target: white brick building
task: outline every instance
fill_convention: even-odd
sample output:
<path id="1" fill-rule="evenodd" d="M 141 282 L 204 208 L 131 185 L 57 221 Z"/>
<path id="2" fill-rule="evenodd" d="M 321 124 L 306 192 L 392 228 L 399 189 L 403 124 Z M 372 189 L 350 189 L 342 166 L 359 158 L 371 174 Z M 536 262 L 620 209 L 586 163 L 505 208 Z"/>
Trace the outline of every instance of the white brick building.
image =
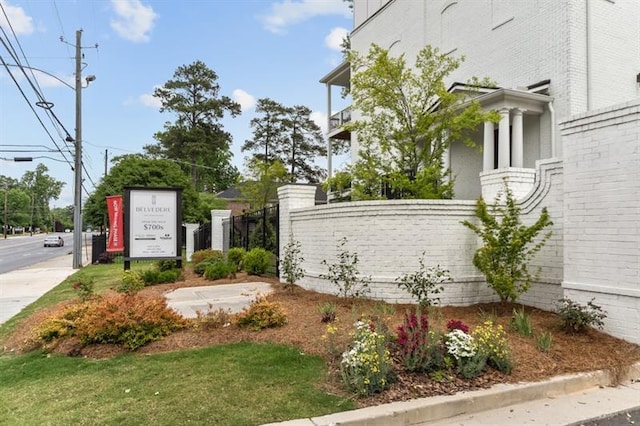
<path id="1" fill-rule="evenodd" d="M 373 277 L 373 297 L 394 301 L 408 301 L 393 280 L 405 272 L 415 272 L 419 255 L 426 251 L 426 265 L 440 264 L 450 270 L 455 279 L 442 296 L 443 303 L 466 304 L 496 300 L 471 262 L 478 240 L 460 221 L 473 218 L 473 201 L 482 194 L 489 199 L 506 175 L 520 200 L 526 222 L 534 222 L 542 207 L 547 207 L 554 223 L 553 236 L 533 262 L 542 269 L 538 281 L 519 301 L 548 310 L 564 295 L 584 304 L 593 298 L 608 311 L 605 331 L 640 344 L 640 0 L 354 0 L 354 29 L 351 35 L 351 48 L 366 54 L 371 42 L 411 60 L 426 43 L 466 59 L 448 82 L 452 87 L 475 76 L 492 78 L 500 88 L 478 96 L 483 107 L 500 111 L 502 122 L 477 129 L 476 137 L 485 154 L 453 144 L 448 156 L 456 182 L 456 200 L 409 200 L 352 202 L 313 207 L 312 195 L 291 187 L 281 188 L 281 253 L 288 235 L 301 242 L 307 275 L 299 284 L 309 288 L 331 292 L 330 284 L 318 277 L 327 271 L 321 260 L 334 260 L 338 240 L 347 236 L 350 250 L 358 253 L 363 274 Z M 329 116 L 335 86 L 347 86 L 350 78 L 349 64 L 341 64 L 320 80 L 327 85 Z M 344 110 L 331 118 L 329 137 L 350 140 L 353 160 L 357 155 L 357 138 L 339 127 L 351 114 Z"/>

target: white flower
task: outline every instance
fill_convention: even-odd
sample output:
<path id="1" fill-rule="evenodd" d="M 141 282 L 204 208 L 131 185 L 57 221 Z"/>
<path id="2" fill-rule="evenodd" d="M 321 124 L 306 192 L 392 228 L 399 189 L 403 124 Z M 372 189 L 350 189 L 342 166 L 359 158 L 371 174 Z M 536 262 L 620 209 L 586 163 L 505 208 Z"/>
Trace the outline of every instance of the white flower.
<path id="1" fill-rule="evenodd" d="M 462 358 L 469 358 L 475 356 L 476 350 L 473 337 L 458 329 L 455 329 L 446 334 L 445 343 L 449 354 L 458 360 Z"/>

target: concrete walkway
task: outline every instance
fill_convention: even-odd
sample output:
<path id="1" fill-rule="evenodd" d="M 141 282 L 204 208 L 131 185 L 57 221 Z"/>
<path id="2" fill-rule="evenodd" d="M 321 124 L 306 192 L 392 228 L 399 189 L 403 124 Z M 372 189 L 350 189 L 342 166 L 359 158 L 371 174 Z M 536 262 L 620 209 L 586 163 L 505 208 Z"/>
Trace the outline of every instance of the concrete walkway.
<path id="1" fill-rule="evenodd" d="M 71 253 L 63 256 L 58 257 L 24 268 L 8 272 L 0 275 L 0 324 L 2 324 L 20 312 L 20 311 L 43 295 L 75 272 L 72 266 L 73 262 Z"/>
<path id="2" fill-rule="evenodd" d="M 215 310 L 219 309 L 228 310 L 232 313 L 237 313 L 241 311 L 260 295 L 266 295 L 272 291 L 271 284 L 263 282 L 253 282 L 249 283 L 229 284 L 222 285 L 180 288 L 165 294 L 168 306 L 179 312 L 184 318 L 195 318 L 197 315 L 197 311 L 204 313 L 211 310 Z"/>

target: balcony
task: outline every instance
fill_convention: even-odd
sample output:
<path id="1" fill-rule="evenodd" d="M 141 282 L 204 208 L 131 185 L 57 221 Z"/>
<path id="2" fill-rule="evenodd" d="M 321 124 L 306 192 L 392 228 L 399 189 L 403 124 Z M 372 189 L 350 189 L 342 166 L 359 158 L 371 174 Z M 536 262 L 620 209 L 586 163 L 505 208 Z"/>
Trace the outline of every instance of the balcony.
<path id="1" fill-rule="evenodd" d="M 330 117 L 330 127 L 328 133 L 329 138 L 334 139 L 347 140 L 351 140 L 350 132 L 343 129 L 343 126 L 351 121 L 351 109 L 352 108 L 348 107 L 343 110 L 335 114 Z"/>

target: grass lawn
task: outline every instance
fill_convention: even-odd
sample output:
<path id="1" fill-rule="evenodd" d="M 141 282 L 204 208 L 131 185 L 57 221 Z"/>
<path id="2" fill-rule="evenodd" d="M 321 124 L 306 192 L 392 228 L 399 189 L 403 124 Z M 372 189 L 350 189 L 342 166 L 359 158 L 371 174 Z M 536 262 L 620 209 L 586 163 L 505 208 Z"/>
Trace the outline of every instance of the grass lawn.
<path id="1" fill-rule="evenodd" d="M 302 354 L 294 348 L 269 344 L 240 343 L 215 346 L 203 349 L 152 355 L 127 355 L 104 361 L 48 355 L 36 352 L 21 356 L 0 356 L 0 424 L 32 425 L 39 424 L 87 424 L 170 425 L 185 424 L 256 425 L 264 423 L 321 415 L 354 408 L 353 402 L 323 392 L 319 389 L 326 377 L 326 366 L 321 358 Z"/>
<path id="2" fill-rule="evenodd" d="M 352 401 L 323 392 L 321 388 L 327 380 L 327 368 L 321 357 L 303 355 L 297 348 L 273 344 L 238 343 L 218 345 L 201 349 L 150 355 L 130 354 L 107 360 L 96 360 L 47 354 L 37 351 L 24 355 L 0 354 L 0 425 L 81 424 L 173 425 L 180 424 L 254 425 L 291 419 L 316 416 L 355 408 Z M 0 343 L 24 319 L 37 310 L 77 296 L 71 285 L 74 281 L 94 279 L 96 293 L 116 285 L 121 277 L 122 265 L 91 265 L 80 270 L 0 327 Z M 132 268 L 145 268 L 151 266 L 142 264 Z"/>

